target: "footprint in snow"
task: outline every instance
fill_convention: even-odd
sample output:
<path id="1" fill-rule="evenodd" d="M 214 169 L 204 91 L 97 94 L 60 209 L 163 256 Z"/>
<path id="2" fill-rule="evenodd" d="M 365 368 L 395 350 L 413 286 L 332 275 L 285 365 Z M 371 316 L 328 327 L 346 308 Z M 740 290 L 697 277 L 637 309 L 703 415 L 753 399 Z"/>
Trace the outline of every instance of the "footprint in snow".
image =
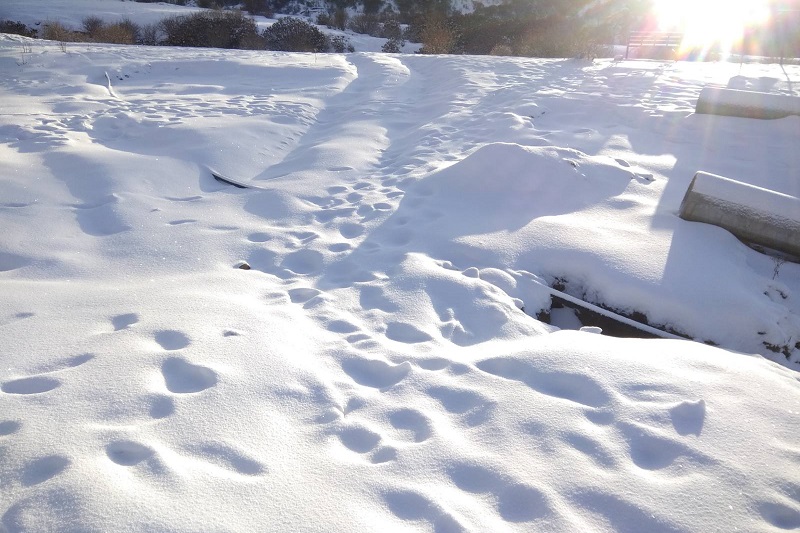
<path id="1" fill-rule="evenodd" d="M 23 486 L 28 487 L 43 483 L 58 475 L 67 469 L 71 462 L 67 457 L 56 455 L 53 455 L 39 458 L 29 463 L 24 468 L 20 480 Z"/>
<path id="2" fill-rule="evenodd" d="M 411 369 L 411 363 L 405 362 L 398 365 L 393 365 L 385 361 L 377 359 L 367 359 L 359 357 L 344 358 L 342 364 L 342 368 L 346 374 L 358 384 L 379 389 L 385 389 L 397 384 L 407 376 Z"/>
<path id="3" fill-rule="evenodd" d="M 652 471 L 665 469 L 671 466 L 680 459 L 681 466 L 685 467 L 687 463 L 702 464 L 711 464 L 713 460 L 688 446 L 679 440 L 662 435 L 647 427 L 630 423 L 620 423 L 619 428 L 628 446 L 630 458 L 636 466 L 642 469 Z M 681 468 L 681 472 L 690 472 L 691 468 Z"/>
<path id="4" fill-rule="evenodd" d="M 111 321 L 115 331 L 117 331 L 128 328 L 134 325 L 139 322 L 139 316 L 134 313 L 128 313 L 111 317 Z"/>
<path id="5" fill-rule="evenodd" d="M 0 387 L 3 393 L 11 394 L 28 395 L 45 393 L 53 390 L 62 384 L 58 379 L 42 376 L 33 376 L 4 382 Z"/>
<path id="6" fill-rule="evenodd" d="M 409 440 L 415 443 L 421 443 L 430 438 L 432 434 L 431 423 L 427 416 L 416 410 L 411 408 L 402 408 L 390 412 L 388 417 L 390 423 L 394 429 L 401 433 L 404 439 Z"/>
<path id="7" fill-rule="evenodd" d="M 288 294 L 292 303 L 302 304 L 307 302 L 312 299 L 317 297 L 322 294 L 322 291 L 313 288 L 299 287 L 301 288 L 289 289 Z"/>
<path id="8" fill-rule="evenodd" d="M 392 461 L 397 458 L 397 451 L 394 447 L 380 445 L 383 439 L 380 434 L 366 427 L 356 424 L 353 424 L 338 428 L 335 432 L 341 444 L 351 451 L 363 455 L 369 455 L 370 462 L 374 464 L 380 464 Z"/>
<path id="9" fill-rule="evenodd" d="M 155 341 L 165 350 L 172 351 L 181 349 L 189 345 L 191 341 L 184 333 L 174 330 L 163 330 L 155 333 Z"/>
<path id="10" fill-rule="evenodd" d="M 119 465 L 124 466 L 134 466 L 148 459 L 154 455 L 155 451 L 144 445 L 133 441 L 125 440 L 121 440 L 112 442 L 106 446 L 106 453 L 110 460 Z"/>
<path id="11" fill-rule="evenodd" d="M 421 492 L 405 489 L 394 489 L 386 492 L 383 496 L 386 504 L 391 512 L 399 519 L 412 522 L 424 520 L 430 523 L 434 532 L 457 532 L 468 531 L 466 527 L 460 523 L 454 515 L 443 508 L 437 503 Z"/>
<path id="12" fill-rule="evenodd" d="M 409 344 L 413 344 L 425 342 L 433 340 L 432 336 L 420 330 L 411 324 L 399 322 L 391 322 L 387 324 L 387 328 L 385 334 L 387 338 L 395 341 Z"/>
<path id="13" fill-rule="evenodd" d="M 160 395 L 156 395 L 148 399 L 149 405 L 149 414 L 152 419 L 162 419 L 174 414 L 176 408 L 174 399 L 168 396 Z"/>
<path id="14" fill-rule="evenodd" d="M 363 224 L 351 223 L 346 223 L 339 227 L 339 231 L 342 236 L 346 239 L 353 239 L 358 237 L 362 235 L 365 230 Z"/>
<path id="15" fill-rule="evenodd" d="M 491 494 L 500 515 L 505 521 L 515 523 L 534 521 L 552 516 L 554 512 L 553 506 L 543 491 L 529 484 L 516 482 L 511 478 L 481 465 L 466 463 L 458 463 L 448 468 L 448 473 L 455 486 L 464 491 L 475 494 Z"/>
<path id="16" fill-rule="evenodd" d="M 435 386 L 428 389 L 427 393 L 433 398 L 439 401 L 448 413 L 461 417 L 466 424 L 471 427 L 475 427 L 480 425 L 487 421 L 496 405 L 495 401 L 473 390 L 457 388 L 448 386 Z"/>
<path id="17" fill-rule="evenodd" d="M 0 423 L 0 437 L 7 436 L 11 435 L 19 431 L 23 424 L 17 421 L 7 420 Z"/>
<path id="18" fill-rule="evenodd" d="M 783 502 L 767 501 L 763 501 L 758 504 L 758 510 L 761 515 L 768 523 L 777 528 L 785 530 L 791 530 L 800 528 L 800 509 L 796 506 L 790 506 Z"/>
<path id="19" fill-rule="evenodd" d="M 673 426 L 677 433 L 683 436 L 692 435 L 700 436 L 704 424 L 706 413 L 706 405 L 704 400 L 693 401 L 685 401 L 680 403 L 669 410 L 670 416 Z"/>
<path id="20" fill-rule="evenodd" d="M 319 251 L 304 249 L 291 253 L 285 257 L 280 266 L 285 269 L 290 271 L 295 274 L 306 275 L 316 273 L 322 268 L 323 262 L 323 256 Z"/>
<path id="21" fill-rule="evenodd" d="M 176 357 L 172 357 L 163 362 L 162 369 L 162 374 L 164 378 L 167 389 L 173 393 L 183 394 L 200 392 L 216 385 L 218 378 L 216 373 L 212 370 L 204 366 L 193 364 L 182 358 Z"/>

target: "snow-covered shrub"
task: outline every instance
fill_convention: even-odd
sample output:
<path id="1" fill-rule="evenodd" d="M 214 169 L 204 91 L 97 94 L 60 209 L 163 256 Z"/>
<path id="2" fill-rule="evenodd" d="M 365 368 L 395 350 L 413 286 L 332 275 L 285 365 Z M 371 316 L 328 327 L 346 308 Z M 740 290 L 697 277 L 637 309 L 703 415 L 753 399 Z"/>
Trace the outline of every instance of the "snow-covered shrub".
<path id="1" fill-rule="evenodd" d="M 402 47 L 404 43 L 398 39 L 392 38 L 387 40 L 382 47 L 381 51 L 385 53 L 399 53 L 402 51 Z"/>
<path id="2" fill-rule="evenodd" d="M 347 26 L 350 30 L 356 33 L 379 37 L 382 29 L 379 19 L 376 15 L 368 14 L 360 14 L 351 18 Z"/>
<path id="3" fill-rule="evenodd" d="M 398 18 L 394 17 L 387 17 L 384 21 L 382 25 L 381 37 L 388 39 L 393 39 L 399 41 L 403 41 L 403 30 Z M 404 42 L 399 45 L 402 47 Z"/>
<path id="4" fill-rule="evenodd" d="M 251 43 L 253 39 L 257 34 L 257 28 L 255 22 L 240 11 L 204 11 L 185 15 L 175 16 L 162 20 L 160 25 L 165 37 L 161 44 L 173 46 L 206 47 L 237 49 L 242 48 Z"/>
<path id="5" fill-rule="evenodd" d="M 4 20 L 0 22 L 0 33 L 4 33 L 21 35 L 29 37 L 36 37 L 37 31 L 34 29 L 28 27 L 19 21 Z"/>
<path id="6" fill-rule="evenodd" d="M 287 17 L 281 19 L 268 28 L 264 30 L 263 35 L 267 49 L 272 50 L 299 52 L 322 52 L 328 49 L 328 41 L 324 33 L 315 26 L 299 18 Z"/>
<path id="7" fill-rule="evenodd" d="M 347 37 L 339 35 L 329 37 L 329 44 L 328 49 L 333 52 L 337 53 L 354 52 L 355 48 Z"/>

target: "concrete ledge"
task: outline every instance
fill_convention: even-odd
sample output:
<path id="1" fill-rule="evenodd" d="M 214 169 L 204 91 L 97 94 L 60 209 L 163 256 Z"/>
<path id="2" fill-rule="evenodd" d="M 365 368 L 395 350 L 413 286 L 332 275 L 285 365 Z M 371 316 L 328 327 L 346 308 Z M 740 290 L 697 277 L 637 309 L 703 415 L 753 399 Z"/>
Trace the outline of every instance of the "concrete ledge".
<path id="1" fill-rule="evenodd" d="M 694 177 L 685 195 L 680 207 L 680 217 L 685 220 L 711 224 L 724 228 L 745 242 L 756 244 L 789 254 L 800 257 L 800 202 L 798 198 L 705 172 L 697 172 Z"/>
<path id="2" fill-rule="evenodd" d="M 696 106 L 695 112 L 699 114 L 713 114 L 748 118 L 769 119 L 782 118 L 791 115 L 800 115 L 800 97 L 787 95 L 745 91 L 714 87 L 706 87 L 701 90 Z"/>

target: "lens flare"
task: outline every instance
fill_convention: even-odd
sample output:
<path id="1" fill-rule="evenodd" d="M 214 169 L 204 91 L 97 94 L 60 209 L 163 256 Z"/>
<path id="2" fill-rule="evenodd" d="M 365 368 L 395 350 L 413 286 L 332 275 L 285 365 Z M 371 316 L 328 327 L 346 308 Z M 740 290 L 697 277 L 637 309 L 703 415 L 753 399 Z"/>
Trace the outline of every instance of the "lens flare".
<path id="1" fill-rule="evenodd" d="M 684 33 L 683 48 L 701 48 L 707 50 L 716 45 L 722 53 L 729 53 L 737 43 L 747 38 L 748 30 L 769 20 L 769 7 L 768 0 L 655 0 L 654 8 L 661 30 L 680 31 Z"/>

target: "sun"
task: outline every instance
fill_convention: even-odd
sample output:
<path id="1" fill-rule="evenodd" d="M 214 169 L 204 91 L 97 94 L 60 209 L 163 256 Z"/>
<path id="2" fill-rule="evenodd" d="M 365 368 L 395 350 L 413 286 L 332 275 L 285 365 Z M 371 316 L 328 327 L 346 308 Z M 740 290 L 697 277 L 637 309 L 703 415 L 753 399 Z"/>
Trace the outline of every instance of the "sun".
<path id="1" fill-rule="evenodd" d="M 660 27 L 665 30 L 682 31 L 684 35 L 683 47 L 708 49 L 718 44 L 721 50 L 729 52 L 735 43 L 742 39 L 748 27 L 758 26 L 769 18 L 769 0 L 654 0 L 654 8 Z"/>

